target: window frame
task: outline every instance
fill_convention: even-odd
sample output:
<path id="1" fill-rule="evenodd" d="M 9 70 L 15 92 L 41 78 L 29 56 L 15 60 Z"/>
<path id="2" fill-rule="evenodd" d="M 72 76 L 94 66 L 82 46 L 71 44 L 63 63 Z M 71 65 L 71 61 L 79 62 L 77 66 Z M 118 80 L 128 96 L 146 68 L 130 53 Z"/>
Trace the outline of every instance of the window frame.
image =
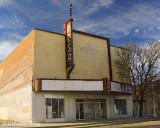
<path id="1" fill-rule="evenodd" d="M 120 115 L 127 115 L 127 100 L 126 99 L 114 99 L 114 113 L 115 115 L 120 116 Z M 119 103 L 121 102 L 121 105 L 122 105 L 122 113 L 120 114 L 119 110 L 120 111 L 120 108 L 121 107 Z M 116 113 L 116 110 L 118 110 L 118 113 Z M 116 107 L 118 106 L 118 109 L 117 108 L 115 108 Z M 117 101 L 117 104 L 116 104 L 116 101 Z M 124 105 L 124 103 L 126 104 Z M 124 109 L 126 109 L 124 110 Z M 125 107 L 124 107 L 125 106 Z"/>
<path id="2" fill-rule="evenodd" d="M 65 111 L 64 113 L 65 108 L 64 105 L 65 107 L 64 98 L 57 98 L 45 97 L 45 110 L 47 110 L 46 105 L 47 107 L 46 100 L 46 99 L 50 99 L 51 101 L 51 107 L 53 107 L 53 103 L 52 100 L 54 99 L 58 100 L 57 105 L 58 103 L 57 107 L 58 105 L 58 110 L 57 117 L 54 118 L 53 115 L 53 108 L 52 111 L 52 118 L 47 118 L 47 113 L 46 112 L 48 111 L 45 111 L 45 118 L 48 119 L 60 119 L 65 118 Z M 62 100 L 63 102 L 63 117 L 60 117 L 60 114 L 59 116 L 60 112 L 60 106 L 59 102 L 60 104 L 59 100 Z"/>

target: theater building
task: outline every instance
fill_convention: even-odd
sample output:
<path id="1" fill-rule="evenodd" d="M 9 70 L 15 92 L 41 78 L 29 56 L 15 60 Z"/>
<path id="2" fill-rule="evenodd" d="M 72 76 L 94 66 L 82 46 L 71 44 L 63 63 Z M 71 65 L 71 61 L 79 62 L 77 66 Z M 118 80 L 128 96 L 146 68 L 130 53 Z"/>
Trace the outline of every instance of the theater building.
<path id="1" fill-rule="evenodd" d="M 72 30 L 72 18 L 65 23 L 64 34 L 55 33 L 50 31 L 35 29 L 18 45 L 0 65 L 0 120 L 12 120 L 28 122 L 34 121 L 45 122 L 66 122 L 79 120 L 98 119 L 120 118 L 125 117 L 133 117 L 132 96 L 132 90 L 126 81 L 126 83 L 122 83 L 118 76 L 113 62 L 116 57 L 114 50 L 119 47 L 111 46 L 108 38 L 103 37 L 79 31 L 75 30 Z"/>

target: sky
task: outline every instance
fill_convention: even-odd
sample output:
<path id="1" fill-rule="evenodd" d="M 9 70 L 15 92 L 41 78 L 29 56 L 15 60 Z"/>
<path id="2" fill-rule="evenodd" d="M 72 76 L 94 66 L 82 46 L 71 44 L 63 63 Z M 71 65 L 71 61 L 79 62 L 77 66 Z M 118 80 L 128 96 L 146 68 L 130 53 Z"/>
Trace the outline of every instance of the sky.
<path id="1" fill-rule="evenodd" d="M 136 43 L 137 42 L 144 46 L 147 43 L 152 40 L 156 41 L 160 39 L 160 0 L 0 0 L 0 62 L 4 60 L 7 55 L 35 28 L 51 31 L 59 33 L 63 33 L 63 23 L 69 19 L 69 3 L 72 3 L 72 7 L 73 29 L 85 32 L 90 33 L 109 38 L 112 45 L 119 46 L 131 41 Z"/>

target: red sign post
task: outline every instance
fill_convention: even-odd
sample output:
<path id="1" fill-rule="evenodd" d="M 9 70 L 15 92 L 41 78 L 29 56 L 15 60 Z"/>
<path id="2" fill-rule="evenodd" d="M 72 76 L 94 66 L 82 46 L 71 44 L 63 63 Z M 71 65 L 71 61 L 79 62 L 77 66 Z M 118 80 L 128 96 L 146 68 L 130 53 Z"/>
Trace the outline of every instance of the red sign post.
<path id="1" fill-rule="evenodd" d="M 74 66 L 73 57 L 73 38 L 72 29 L 72 25 L 73 19 L 70 19 L 64 23 L 64 27 L 65 41 L 65 48 L 66 52 L 65 50 L 66 54 L 66 65 L 67 79 L 70 79 L 70 74 L 72 71 L 75 65 Z"/>

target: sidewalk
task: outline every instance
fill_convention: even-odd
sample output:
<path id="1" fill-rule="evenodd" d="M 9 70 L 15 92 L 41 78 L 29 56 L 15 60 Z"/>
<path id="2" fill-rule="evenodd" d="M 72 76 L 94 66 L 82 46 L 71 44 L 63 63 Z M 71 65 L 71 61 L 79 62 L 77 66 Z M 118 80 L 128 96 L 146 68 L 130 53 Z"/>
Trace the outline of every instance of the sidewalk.
<path id="1" fill-rule="evenodd" d="M 69 123 L 41 123 L 40 125 L 28 126 L 23 126 L 23 128 L 26 127 L 31 128 L 31 127 L 46 128 L 78 128 L 160 128 L 160 118 L 144 117 L 142 118 L 131 118 L 115 119 L 108 119 L 98 120 L 82 121 L 77 121 Z M 6 126 L 0 125 L 0 128 L 22 128 L 21 126 Z"/>

